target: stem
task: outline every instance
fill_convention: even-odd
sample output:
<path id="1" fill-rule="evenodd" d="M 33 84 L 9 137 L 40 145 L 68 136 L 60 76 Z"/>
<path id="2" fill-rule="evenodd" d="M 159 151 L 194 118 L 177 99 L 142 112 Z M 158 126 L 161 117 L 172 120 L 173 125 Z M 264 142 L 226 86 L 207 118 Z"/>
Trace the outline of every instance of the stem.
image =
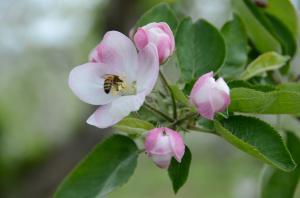
<path id="1" fill-rule="evenodd" d="M 159 115 L 167 120 L 171 122 L 173 122 L 173 119 L 163 112 L 153 107 L 149 104 L 146 102 L 144 103 L 145 107 L 146 107 L 155 113 Z"/>
<path id="2" fill-rule="evenodd" d="M 199 114 L 197 113 L 191 113 L 179 119 L 174 121 L 172 124 L 171 122 L 172 126 L 179 124 L 184 121 L 188 119 L 197 115 Z"/>
<path id="3" fill-rule="evenodd" d="M 170 94 L 172 99 L 173 109 L 173 119 L 176 120 L 177 118 L 177 107 L 175 97 L 173 92 L 166 78 L 160 69 L 159 73 L 161 80 L 162 78 L 163 83 L 167 89 Z"/>
<path id="4" fill-rule="evenodd" d="M 225 113 L 220 112 L 216 113 L 226 119 L 228 119 L 228 115 L 223 114 Z M 227 110 L 228 112 L 228 109 Z"/>
<path id="5" fill-rule="evenodd" d="M 211 133 L 216 134 L 215 131 L 208 129 L 203 128 L 194 126 L 190 126 L 188 129 L 195 131 L 203 132 L 207 133 Z"/>

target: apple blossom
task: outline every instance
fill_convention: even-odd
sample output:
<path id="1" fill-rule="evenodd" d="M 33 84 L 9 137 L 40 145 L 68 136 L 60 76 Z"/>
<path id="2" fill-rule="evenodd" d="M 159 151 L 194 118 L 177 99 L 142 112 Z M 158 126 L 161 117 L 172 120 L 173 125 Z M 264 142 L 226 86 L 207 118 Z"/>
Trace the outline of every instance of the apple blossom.
<path id="1" fill-rule="evenodd" d="M 138 49 L 143 49 L 148 43 L 152 43 L 156 46 L 159 58 L 159 62 L 162 63 L 170 56 L 171 56 L 174 51 L 175 47 L 175 43 L 174 38 L 172 31 L 168 25 L 168 24 L 164 22 L 158 22 L 160 23 L 153 22 L 155 23 L 150 23 L 142 27 L 138 28 L 138 29 L 134 36 L 134 41 Z"/>
<path id="2" fill-rule="evenodd" d="M 148 133 L 146 137 L 145 144 L 145 148 L 146 152 L 148 155 L 154 162 L 158 167 L 165 169 L 169 167 L 172 157 L 173 157 L 179 162 L 181 162 L 181 160 L 184 154 L 185 148 L 185 146 L 182 138 L 180 134 L 177 132 L 171 129 L 167 128 L 155 128 L 148 132 Z"/>
<path id="3" fill-rule="evenodd" d="M 88 119 L 87 123 L 101 128 L 105 128 L 114 125 L 131 112 L 139 110 L 145 99 L 145 96 L 149 94 L 153 88 L 157 79 L 159 70 L 159 65 L 156 47 L 150 43 L 137 53 L 137 51 L 132 41 L 127 37 L 121 33 L 116 31 L 110 31 L 105 34 L 103 39 L 97 47 L 90 53 L 90 62 L 84 64 L 76 67 L 71 72 L 69 78 L 69 85 L 74 94 L 80 98 L 84 102 L 94 105 L 101 105 Z"/>
<path id="4" fill-rule="evenodd" d="M 190 102 L 197 107 L 199 113 L 204 117 L 211 120 L 214 118 L 214 114 L 217 112 L 221 112 L 225 110 L 227 108 L 230 103 L 230 91 L 228 86 L 225 81 L 221 78 L 219 78 L 216 82 L 213 76 L 213 72 L 209 72 L 209 73 L 203 75 L 197 80 L 192 89 L 190 96 Z"/>

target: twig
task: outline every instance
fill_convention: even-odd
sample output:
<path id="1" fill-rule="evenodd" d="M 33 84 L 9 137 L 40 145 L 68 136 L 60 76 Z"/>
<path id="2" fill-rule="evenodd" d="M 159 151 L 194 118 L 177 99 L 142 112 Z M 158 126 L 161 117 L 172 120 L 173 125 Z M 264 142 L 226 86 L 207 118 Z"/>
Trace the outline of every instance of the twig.
<path id="1" fill-rule="evenodd" d="M 146 102 L 144 103 L 145 107 L 147 107 L 149 109 L 153 112 L 159 115 L 167 120 L 171 122 L 173 122 L 173 119 L 163 112 L 153 107 L 149 104 Z"/>
<path id="2" fill-rule="evenodd" d="M 199 114 L 197 113 L 191 113 L 189 114 L 188 114 L 185 116 L 177 120 L 176 120 L 172 123 L 170 124 L 173 126 L 174 126 L 181 123 L 182 122 L 188 119 L 197 115 Z"/>
<path id="3" fill-rule="evenodd" d="M 167 89 L 170 94 L 172 99 L 173 109 L 173 117 L 176 121 L 177 117 L 177 107 L 175 97 L 173 92 L 167 80 L 162 72 L 163 71 L 159 71 L 160 78 L 161 78 L 164 85 Z"/>

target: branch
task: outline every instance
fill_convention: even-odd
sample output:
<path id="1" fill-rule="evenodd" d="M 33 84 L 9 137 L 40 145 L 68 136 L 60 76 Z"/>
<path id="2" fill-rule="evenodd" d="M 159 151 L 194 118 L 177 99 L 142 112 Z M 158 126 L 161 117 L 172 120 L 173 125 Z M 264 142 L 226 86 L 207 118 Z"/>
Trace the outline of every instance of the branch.
<path id="1" fill-rule="evenodd" d="M 153 107 L 149 104 L 146 102 L 144 103 L 145 107 L 146 107 L 152 111 L 153 112 L 171 122 L 173 122 L 173 119 L 163 112 Z"/>
<path id="2" fill-rule="evenodd" d="M 177 118 L 177 107 L 175 97 L 173 92 L 167 80 L 161 70 L 159 72 L 160 78 L 161 78 L 164 85 L 167 89 L 170 94 L 172 99 L 173 109 L 173 117 L 175 121 Z"/>

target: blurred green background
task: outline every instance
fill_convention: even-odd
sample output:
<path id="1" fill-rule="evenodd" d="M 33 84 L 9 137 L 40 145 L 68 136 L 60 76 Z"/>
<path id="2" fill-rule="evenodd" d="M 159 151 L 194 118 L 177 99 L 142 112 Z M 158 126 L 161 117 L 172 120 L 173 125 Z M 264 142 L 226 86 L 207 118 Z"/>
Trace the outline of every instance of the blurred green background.
<path id="1" fill-rule="evenodd" d="M 101 130 L 87 125 L 85 121 L 95 108 L 80 101 L 71 92 L 67 84 L 68 74 L 73 67 L 86 62 L 89 51 L 100 41 L 104 32 L 110 30 L 117 30 L 127 34 L 142 13 L 160 1 L 156 0 L 101 0 L 95 1 L 73 0 L 1 0 L 0 5 L 0 144 L 0 197 L 6 198 L 17 197 L 27 198 L 51 197 L 59 183 L 83 156 L 106 135 L 113 131 L 109 129 Z M 211 134 L 187 134 L 186 140 L 192 151 L 193 159 L 188 181 L 176 197 L 235 198 L 255 198 L 259 189 L 259 175 L 263 167 L 262 163 L 236 149 L 220 138 Z M 145 155 L 141 155 L 137 169 L 129 183 L 108 196 L 113 198 L 156 197 L 175 197 L 166 171 L 158 169 Z M 177 11 L 191 16 L 195 19 L 201 17 L 205 18 L 219 28 L 231 17 L 229 0 L 168 0 Z M 299 188 L 296 196 L 300 196 Z"/>

